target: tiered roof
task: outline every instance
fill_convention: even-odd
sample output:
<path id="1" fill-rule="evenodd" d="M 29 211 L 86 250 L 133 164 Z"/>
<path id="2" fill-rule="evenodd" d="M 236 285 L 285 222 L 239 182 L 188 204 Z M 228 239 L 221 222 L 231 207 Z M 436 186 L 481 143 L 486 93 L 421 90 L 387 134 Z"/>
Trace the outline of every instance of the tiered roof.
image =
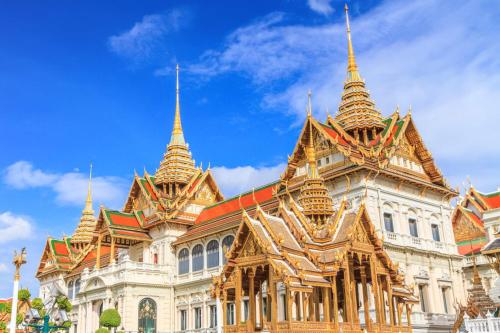
<path id="1" fill-rule="evenodd" d="M 352 43 L 347 4 L 345 5 L 348 48 L 348 58 L 347 77 L 345 82 L 340 105 L 335 119 L 343 128 L 346 132 L 353 133 L 358 140 L 358 138 L 367 143 L 370 137 L 373 137 L 384 128 L 380 111 L 376 109 L 375 104 L 371 99 L 368 91 L 366 88 L 365 83 L 360 74 L 355 59 L 354 51 Z"/>
<path id="2" fill-rule="evenodd" d="M 185 141 L 180 117 L 179 84 L 179 67 L 177 64 L 176 71 L 177 75 L 176 88 L 176 106 L 173 129 L 170 142 L 167 147 L 167 150 L 161 163 L 159 168 L 156 172 L 155 177 L 155 184 L 165 186 L 168 184 L 186 184 L 191 178 L 195 171 L 195 163 L 189 150 L 189 146 Z"/>

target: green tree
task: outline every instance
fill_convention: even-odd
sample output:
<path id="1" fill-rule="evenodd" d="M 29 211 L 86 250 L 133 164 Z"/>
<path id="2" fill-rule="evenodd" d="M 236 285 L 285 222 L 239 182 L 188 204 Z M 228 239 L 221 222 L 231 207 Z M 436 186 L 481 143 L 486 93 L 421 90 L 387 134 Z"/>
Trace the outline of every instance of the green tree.
<path id="1" fill-rule="evenodd" d="M 37 309 L 35 310 L 41 311 L 44 307 L 43 300 L 42 302 L 41 298 L 34 298 L 31 303 L 32 308 Z"/>
<path id="2" fill-rule="evenodd" d="M 57 306 L 58 304 L 59 309 L 64 310 L 69 313 L 72 309 L 72 305 L 70 301 L 68 300 L 66 296 L 58 296 L 56 300 Z"/>
<path id="3" fill-rule="evenodd" d="M 6 332 L 7 330 L 7 324 L 4 322 L 0 322 L 0 331 Z"/>
<path id="4" fill-rule="evenodd" d="M 5 312 L 7 313 L 11 313 L 12 311 L 12 303 L 6 303 L 5 308 Z"/>
<path id="5" fill-rule="evenodd" d="M 104 310 L 100 317 L 100 318 L 99 322 L 101 326 L 107 327 L 108 329 L 115 328 L 119 326 L 121 322 L 121 317 L 116 309 L 112 308 L 110 309 Z"/>
<path id="6" fill-rule="evenodd" d="M 16 324 L 18 325 L 22 323 L 24 319 L 24 315 L 20 313 L 19 312 L 16 316 Z"/>
<path id="7" fill-rule="evenodd" d="M 21 301 L 29 301 L 31 297 L 30 291 L 27 289 L 20 289 L 18 292 L 18 299 Z"/>

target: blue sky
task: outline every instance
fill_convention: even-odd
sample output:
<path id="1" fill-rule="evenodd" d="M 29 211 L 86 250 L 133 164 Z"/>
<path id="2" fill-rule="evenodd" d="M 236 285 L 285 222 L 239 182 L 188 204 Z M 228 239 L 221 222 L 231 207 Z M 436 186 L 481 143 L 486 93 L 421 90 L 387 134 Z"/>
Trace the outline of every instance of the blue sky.
<path id="1" fill-rule="evenodd" d="M 343 2 L 323 0 L 278 0 L 245 2 L 223 1 L 125 1 L 115 2 L 93 1 L 45 1 L 4 2 L 0 15 L 0 63 L 0 281 L 10 281 L 13 271 L 10 262 L 12 250 L 28 246 L 29 263 L 23 270 L 22 284 L 37 293 L 36 281 L 33 277 L 46 236 L 59 237 L 73 232 L 83 207 L 89 163 L 93 162 L 95 179 L 95 210 L 100 204 L 120 209 L 135 170 L 154 172 L 168 143 L 173 117 L 175 92 L 174 67 L 177 62 L 181 67 L 181 109 L 185 134 L 197 163 L 210 163 L 224 192 L 229 195 L 275 179 L 283 169 L 286 158 L 292 149 L 304 118 L 307 90 L 312 89 L 314 114 L 321 120 L 337 109 L 346 68 L 346 50 Z M 452 186 L 462 186 L 468 175 L 476 187 L 486 192 L 495 190 L 500 183 L 500 147 L 498 140 L 500 85 L 500 21 L 500 3 L 491 1 L 417 1 L 365 1 L 350 1 L 354 46 L 360 70 L 378 107 L 387 116 L 399 105 L 403 113 L 411 106 L 419 131 Z M 8 297 L 12 291 L 9 283 L 0 283 L 0 297 Z"/>

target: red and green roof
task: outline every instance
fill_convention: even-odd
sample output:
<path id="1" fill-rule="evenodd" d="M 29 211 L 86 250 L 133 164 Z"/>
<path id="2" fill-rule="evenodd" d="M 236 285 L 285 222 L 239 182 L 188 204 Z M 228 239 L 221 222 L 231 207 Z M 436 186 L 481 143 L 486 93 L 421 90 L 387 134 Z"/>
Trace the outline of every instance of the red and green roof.
<path id="1" fill-rule="evenodd" d="M 480 252 L 481 248 L 486 245 L 488 241 L 486 237 L 480 237 L 482 238 L 477 238 L 473 240 L 469 240 L 457 243 L 457 246 L 459 254 L 464 255 L 468 255 Z"/>
<path id="2" fill-rule="evenodd" d="M 495 209 L 500 208 L 500 191 L 495 192 L 486 194 L 478 192 L 477 192 L 481 198 L 484 203 L 486 204 L 489 209 Z"/>
<path id="3" fill-rule="evenodd" d="M 128 228 L 142 229 L 140 222 L 136 215 L 132 213 L 126 213 L 118 211 L 104 210 L 104 212 L 111 226 L 125 227 Z"/>
<path id="4" fill-rule="evenodd" d="M 273 198 L 273 191 L 278 182 L 274 182 L 256 189 L 254 191 L 250 191 L 210 206 L 204 209 L 196 220 L 195 225 L 203 223 L 217 218 L 222 217 L 240 210 L 243 208 L 245 209 L 270 200 Z"/>

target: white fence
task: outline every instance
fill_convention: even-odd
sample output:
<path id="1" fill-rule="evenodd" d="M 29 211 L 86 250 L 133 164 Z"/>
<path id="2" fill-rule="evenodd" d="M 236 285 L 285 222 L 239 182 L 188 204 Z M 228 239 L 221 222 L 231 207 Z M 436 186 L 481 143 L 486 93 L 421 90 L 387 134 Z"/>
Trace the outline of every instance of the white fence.
<path id="1" fill-rule="evenodd" d="M 465 330 L 469 333 L 500 333 L 500 318 L 495 318 L 492 313 L 488 313 L 488 315 L 484 318 L 470 319 L 466 314 L 464 318 L 464 322 Z"/>

